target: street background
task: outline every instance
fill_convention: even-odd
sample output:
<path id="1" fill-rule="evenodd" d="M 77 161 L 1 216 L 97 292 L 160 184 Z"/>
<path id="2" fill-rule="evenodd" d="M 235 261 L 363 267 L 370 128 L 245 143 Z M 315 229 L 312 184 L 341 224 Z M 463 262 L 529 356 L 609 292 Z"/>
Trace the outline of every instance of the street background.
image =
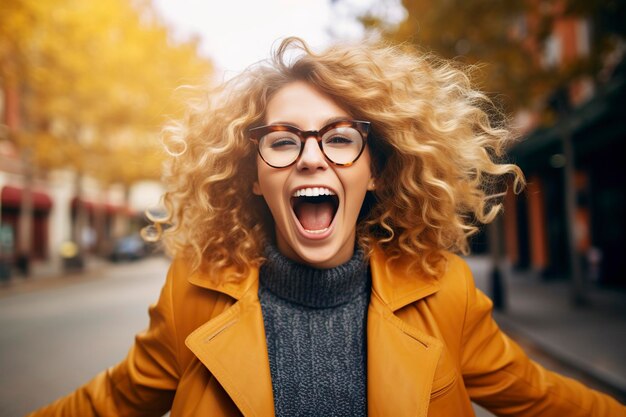
<path id="1" fill-rule="evenodd" d="M 508 1 L 460 0 L 433 2 L 423 0 L 231 1 L 219 5 L 193 0 L 109 0 L 105 2 L 79 2 L 72 0 L 13 0 L 0 2 L 0 415 L 13 416 L 54 399 L 123 357 L 137 331 L 146 326 L 148 304 L 155 299 L 168 262 L 152 256 L 139 234 L 153 241 L 168 216 L 159 201 L 164 189 L 159 180 L 165 157 L 163 123 L 184 116 L 185 102 L 268 55 L 281 37 L 302 36 L 315 50 L 336 41 L 370 36 L 432 52 L 468 69 L 471 80 L 503 113 L 490 112 L 493 125 L 507 121 L 516 139 L 507 145 L 506 159 L 522 167 L 528 186 L 518 195 L 506 180 L 487 190 L 493 203 L 502 203 L 503 213 L 471 239 L 472 256 L 469 260 L 479 286 L 494 299 L 496 320 L 540 362 L 626 401 L 626 255 L 626 40 L 626 2 L 611 0 L 512 0 Z M 169 150 L 172 154 L 184 150 L 182 143 Z M 110 263 L 131 260 L 137 263 Z"/>
<path id="2" fill-rule="evenodd" d="M 134 335 L 146 327 L 148 322 L 147 307 L 157 299 L 160 288 L 164 281 L 168 263 L 165 258 L 155 257 L 136 263 L 114 265 L 100 265 L 88 273 L 60 278 L 41 279 L 37 282 L 0 289 L 0 394 L 0 417 L 18 417 L 72 391 L 98 373 L 120 361 L 126 354 L 134 339 Z"/>

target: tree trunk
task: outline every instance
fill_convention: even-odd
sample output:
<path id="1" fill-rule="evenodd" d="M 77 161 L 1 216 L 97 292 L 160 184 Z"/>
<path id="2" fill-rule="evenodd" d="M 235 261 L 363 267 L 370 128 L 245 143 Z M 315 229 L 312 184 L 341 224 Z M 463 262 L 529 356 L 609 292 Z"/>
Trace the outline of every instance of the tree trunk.
<path id="1" fill-rule="evenodd" d="M 82 198 L 82 182 L 83 176 L 81 172 L 77 171 L 75 174 L 74 193 L 76 202 L 72 227 L 72 242 L 76 245 L 77 251 L 76 255 L 71 259 L 66 260 L 66 266 L 72 269 L 83 269 L 84 265 L 85 248 L 84 235 L 86 230 L 87 220 L 87 213 L 85 205 Z"/>
<path id="2" fill-rule="evenodd" d="M 18 245 L 17 250 L 16 265 L 19 271 L 25 276 L 29 276 L 31 271 L 31 263 L 33 255 L 33 223 L 34 217 L 33 186 L 33 180 L 34 174 L 33 169 L 32 150 L 26 146 L 21 153 L 23 168 L 23 184 L 22 189 L 18 224 L 17 241 Z"/>

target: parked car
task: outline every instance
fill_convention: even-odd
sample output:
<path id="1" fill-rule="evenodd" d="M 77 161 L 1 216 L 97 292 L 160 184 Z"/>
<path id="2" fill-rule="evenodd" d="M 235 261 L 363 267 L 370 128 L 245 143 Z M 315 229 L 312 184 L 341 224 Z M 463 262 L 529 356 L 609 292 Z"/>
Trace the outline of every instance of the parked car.
<path id="1" fill-rule="evenodd" d="M 121 238 L 116 241 L 110 254 L 110 258 L 112 261 L 135 260 L 141 259 L 147 255 L 147 249 L 145 243 L 141 237 L 137 235 L 130 235 Z"/>

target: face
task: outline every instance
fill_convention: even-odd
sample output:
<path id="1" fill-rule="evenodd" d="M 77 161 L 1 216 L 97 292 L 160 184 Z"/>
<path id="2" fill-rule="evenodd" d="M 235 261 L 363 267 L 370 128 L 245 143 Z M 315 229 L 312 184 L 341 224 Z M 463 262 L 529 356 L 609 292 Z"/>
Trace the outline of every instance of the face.
<path id="1" fill-rule="evenodd" d="M 331 268 L 346 262 L 352 257 L 355 243 L 357 218 L 367 191 L 373 189 L 370 153 L 366 147 L 358 160 L 349 167 L 337 166 L 328 161 L 320 149 L 314 136 L 306 138 L 301 156 L 294 165 L 284 168 L 272 168 L 257 155 L 257 167 L 258 179 L 253 186 L 253 192 L 264 197 L 274 219 L 277 245 L 282 254 L 295 261 L 319 268 Z M 353 118 L 329 97 L 319 92 L 307 83 L 298 81 L 288 84 L 282 88 L 269 100 L 266 111 L 266 124 L 282 123 L 292 125 L 304 131 L 319 130 L 332 120 Z"/>

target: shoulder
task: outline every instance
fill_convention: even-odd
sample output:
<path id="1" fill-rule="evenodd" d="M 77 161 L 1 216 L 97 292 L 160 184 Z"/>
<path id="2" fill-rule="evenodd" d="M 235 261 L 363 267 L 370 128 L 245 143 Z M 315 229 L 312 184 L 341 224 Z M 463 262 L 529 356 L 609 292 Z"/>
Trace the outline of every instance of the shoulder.
<path id="1" fill-rule="evenodd" d="M 448 306 L 455 306 L 459 313 L 465 315 L 468 307 L 476 292 L 476 288 L 473 274 L 466 260 L 455 254 L 447 252 L 444 254 L 446 261 L 445 269 L 438 279 L 440 290 L 438 293 L 439 298 Z"/>
<path id="2" fill-rule="evenodd" d="M 461 319 L 465 316 L 470 296 L 475 287 L 473 276 L 471 271 L 466 261 L 458 255 L 448 252 L 444 252 L 445 266 L 443 271 L 437 279 L 439 289 L 431 302 L 436 302 L 440 308 L 438 313 L 447 316 L 452 320 Z"/>
<path id="3" fill-rule="evenodd" d="M 170 264 L 166 279 L 165 288 L 169 290 L 173 300 L 176 300 L 188 296 L 190 292 L 193 292 L 194 287 L 190 282 L 190 280 L 195 274 L 190 261 L 183 257 L 178 257 L 173 259 Z"/>
<path id="4" fill-rule="evenodd" d="M 466 261 L 458 255 L 447 251 L 443 253 L 446 262 L 445 269 L 442 275 L 442 279 L 450 279 L 455 277 L 457 278 L 461 277 L 466 279 L 471 278 L 471 272 L 469 267 Z"/>
<path id="5" fill-rule="evenodd" d="M 458 256 L 444 251 L 438 275 L 434 276 L 426 274 L 415 268 L 416 263 L 414 258 L 408 255 L 395 258 L 388 258 L 383 251 L 374 251 L 370 262 L 372 274 L 373 290 L 394 311 L 415 302 L 427 301 L 429 306 L 434 307 L 443 304 L 441 308 L 450 309 L 452 305 L 457 305 L 464 302 L 473 283 L 471 273 L 465 261 Z"/>
<path id="6" fill-rule="evenodd" d="M 190 261 L 182 257 L 172 259 L 163 291 L 170 300 L 173 325 L 181 342 L 193 331 L 198 327 L 229 308 L 236 300 L 229 295 L 211 288 L 209 278 L 200 271 L 194 269 Z"/>
<path id="7" fill-rule="evenodd" d="M 177 280 L 186 280 L 192 273 L 191 262 L 183 257 L 176 257 L 171 261 L 168 274 L 168 279 Z"/>
<path id="8" fill-rule="evenodd" d="M 466 261 L 459 256 L 450 252 L 444 252 L 444 265 L 442 265 L 442 271 L 435 279 L 439 288 L 437 292 L 438 297 L 448 299 L 452 298 L 460 300 L 466 298 L 469 292 L 474 286 L 474 282 L 472 273 Z"/>
<path id="9" fill-rule="evenodd" d="M 420 282 L 427 282 L 432 290 L 422 296 L 412 297 L 409 303 L 394 311 L 396 315 L 409 324 L 444 342 L 450 352 L 458 356 L 462 348 L 461 343 L 461 338 L 472 296 L 474 286 L 471 272 L 467 262 L 457 255 L 444 251 L 444 264 L 439 275 L 433 278 L 428 277 L 417 274 L 407 275 L 413 280 L 418 282 L 411 285 L 420 287 Z M 395 296 L 399 299 L 406 299 L 408 293 Z M 396 295 L 402 289 L 395 286 Z"/>
<path id="10" fill-rule="evenodd" d="M 199 270 L 193 268 L 191 261 L 183 257 L 178 257 L 173 259 L 170 265 L 165 286 L 165 289 L 170 291 L 173 308 L 179 315 L 187 320 L 201 311 L 208 313 L 208 317 L 214 314 L 213 310 L 217 307 L 218 311 L 230 305 L 235 301 L 232 296 L 213 285 L 217 280 L 210 279 L 206 274 Z M 201 320 L 207 319 L 203 316 Z"/>

